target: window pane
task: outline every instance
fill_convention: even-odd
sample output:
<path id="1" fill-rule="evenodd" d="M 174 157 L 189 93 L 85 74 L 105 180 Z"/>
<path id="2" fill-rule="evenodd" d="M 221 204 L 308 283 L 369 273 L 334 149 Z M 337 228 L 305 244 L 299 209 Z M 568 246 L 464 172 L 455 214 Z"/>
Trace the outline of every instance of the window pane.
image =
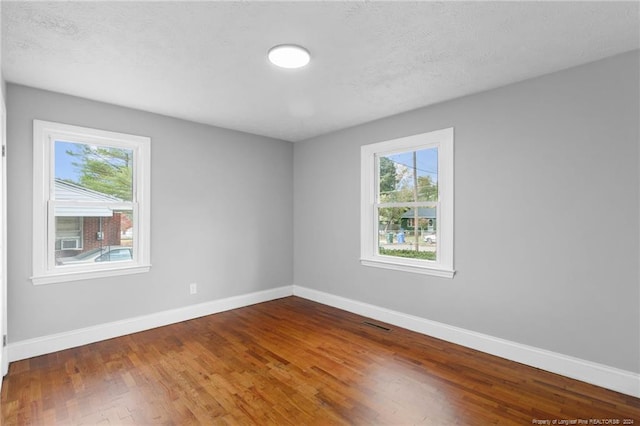
<path id="1" fill-rule="evenodd" d="M 437 148 L 418 150 L 378 157 L 379 197 L 380 202 L 402 202 L 425 201 L 437 201 L 438 197 L 438 153 Z"/>
<path id="2" fill-rule="evenodd" d="M 421 259 L 436 260 L 437 237 L 436 236 L 437 224 L 436 209 L 424 207 L 415 208 L 405 207 L 392 208 L 386 207 L 378 209 L 378 251 L 380 255 Z"/>
<path id="3" fill-rule="evenodd" d="M 131 201 L 133 197 L 133 151 L 129 149 L 116 148 L 63 141 L 55 141 L 55 164 L 54 168 L 55 184 L 55 199 L 62 200 L 111 201 Z"/>
<path id="4" fill-rule="evenodd" d="M 55 250 L 56 266 L 91 264 L 97 262 L 105 262 L 127 260 L 133 260 L 133 231 L 132 210 L 111 210 L 107 208 L 97 208 L 92 212 L 88 212 L 88 207 L 56 207 L 56 239 Z M 79 209 L 83 216 L 66 216 L 74 209 Z M 71 223 L 75 223 L 75 229 L 71 229 Z"/>
<path id="5" fill-rule="evenodd" d="M 56 217 L 56 231 L 55 250 L 82 250 L 82 221 L 80 217 L 70 217 L 62 216 L 60 217 Z"/>

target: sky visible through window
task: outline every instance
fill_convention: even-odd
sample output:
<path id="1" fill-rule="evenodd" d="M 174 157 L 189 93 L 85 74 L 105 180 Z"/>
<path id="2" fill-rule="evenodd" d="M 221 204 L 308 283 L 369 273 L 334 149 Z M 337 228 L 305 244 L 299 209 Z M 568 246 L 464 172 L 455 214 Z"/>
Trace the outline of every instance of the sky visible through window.
<path id="1" fill-rule="evenodd" d="M 107 171 L 109 168 L 116 169 L 131 168 L 131 163 L 133 160 L 133 151 L 129 149 L 116 148 L 107 146 L 99 146 L 80 143 L 57 140 L 54 145 L 54 155 L 55 161 L 54 168 L 55 178 L 74 182 L 78 183 L 83 173 L 87 171 L 89 162 L 105 163 Z M 105 172 L 105 168 L 99 169 L 93 168 L 92 173 Z"/>
<path id="2" fill-rule="evenodd" d="M 432 182 L 436 183 L 438 179 L 438 153 L 437 149 L 426 149 L 422 150 L 416 151 L 416 167 L 418 176 L 430 176 Z M 413 170 L 413 151 L 409 152 L 405 152 L 397 154 L 385 155 L 397 165 L 405 166 L 409 170 Z"/>
<path id="3" fill-rule="evenodd" d="M 54 145 L 54 179 L 66 181 L 97 192 L 113 196 L 122 200 L 129 201 L 133 200 L 133 168 L 134 154 L 133 150 L 105 145 L 93 145 L 82 143 L 57 140 Z"/>
<path id="4" fill-rule="evenodd" d="M 80 174 L 79 168 L 71 163 L 78 162 L 78 158 L 68 154 L 67 151 L 78 153 L 80 152 L 82 144 L 63 141 L 56 141 L 54 145 L 55 147 L 55 178 L 74 182 L 78 182 Z"/>

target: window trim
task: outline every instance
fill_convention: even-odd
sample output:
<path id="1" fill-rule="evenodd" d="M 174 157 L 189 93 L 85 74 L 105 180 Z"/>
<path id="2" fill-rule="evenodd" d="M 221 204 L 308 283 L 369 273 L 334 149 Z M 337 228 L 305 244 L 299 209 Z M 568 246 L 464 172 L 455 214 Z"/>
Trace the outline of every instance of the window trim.
<path id="1" fill-rule="evenodd" d="M 362 265 L 449 278 L 453 278 L 455 273 L 453 256 L 454 250 L 454 128 L 448 128 L 429 132 L 361 146 L 361 254 L 360 261 Z M 438 196 L 437 209 L 438 225 L 436 232 L 438 242 L 436 261 L 386 256 L 378 254 L 377 208 L 378 182 L 377 160 L 378 156 L 429 148 L 438 148 Z M 408 205 L 412 203 L 402 203 Z"/>
<path id="2" fill-rule="evenodd" d="M 33 120 L 33 275 L 31 279 L 34 285 L 56 283 L 148 272 L 150 267 L 150 138 L 146 137 L 40 120 Z M 55 251 L 55 226 L 50 226 L 56 201 L 51 198 L 54 182 L 54 141 L 59 139 L 92 144 L 130 149 L 134 151 L 133 186 L 133 201 L 122 205 L 127 209 L 133 208 L 135 217 L 134 224 L 134 260 L 119 262 L 101 262 L 97 265 L 82 265 L 61 269 L 55 268 L 51 260 Z M 104 204 L 86 202 L 82 205 Z"/>

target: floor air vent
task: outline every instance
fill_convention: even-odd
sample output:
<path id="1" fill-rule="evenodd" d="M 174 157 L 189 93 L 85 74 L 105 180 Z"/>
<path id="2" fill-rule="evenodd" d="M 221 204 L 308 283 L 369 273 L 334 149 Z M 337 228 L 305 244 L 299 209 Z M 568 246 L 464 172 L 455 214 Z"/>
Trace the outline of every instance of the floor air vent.
<path id="1" fill-rule="evenodd" d="M 391 329 L 384 326 L 367 321 L 364 321 L 363 324 L 369 326 L 383 331 L 390 332 L 391 330 Z"/>

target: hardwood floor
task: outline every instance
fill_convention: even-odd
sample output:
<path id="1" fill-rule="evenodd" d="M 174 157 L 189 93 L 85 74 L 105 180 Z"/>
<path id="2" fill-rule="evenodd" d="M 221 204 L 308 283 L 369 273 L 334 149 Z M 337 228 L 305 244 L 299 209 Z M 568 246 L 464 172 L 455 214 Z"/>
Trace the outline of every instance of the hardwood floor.
<path id="1" fill-rule="evenodd" d="M 368 321 L 388 327 L 390 331 L 362 323 L 368 319 L 293 296 L 282 299 L 13 363 L 1 389 L 1 425 L 188 424 L 270 424 L 281 425 L 386 424 L 469 425 L 510 424 L 571 424 L 640 424 L 640 400 L 378 322 Z"/>

